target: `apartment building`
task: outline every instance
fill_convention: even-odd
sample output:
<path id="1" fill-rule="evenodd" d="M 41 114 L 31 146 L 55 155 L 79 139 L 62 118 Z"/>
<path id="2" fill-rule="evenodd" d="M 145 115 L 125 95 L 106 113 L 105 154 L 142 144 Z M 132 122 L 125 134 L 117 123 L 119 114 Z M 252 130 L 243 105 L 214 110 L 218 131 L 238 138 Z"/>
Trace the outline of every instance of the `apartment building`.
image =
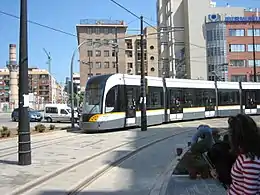
<path id="1" fill-rule="evenodd" d="M 29 68 L 28 73 L 28 81 L 29 93 L 33 94 L 38 97 L 39 98 L 37 98 L 40 103 L 56 103 L 57 101 L 61 101 L 62 98 L 60 94 L 62 93 L 60 90 L 59 84 L 57 82 L 55 78 L 51 76 L 47 70 L 35 68 Z M 10 86 L 9 87 L 10 81 L 9 70 L 6 68 L 2 69 L 0 69 L 0 102 L 9 102 Z M 19 76 L 18 74 L 18 78 L 19 80 Z"/>
<path id="2" fill-rule="evenodd" d="M 200 0 L 200 3 L 193 0 L 157 0 L 158 31 L 160 32 L 160 39 L 158 39 L 159 55 L 160 66 L 163 71 L 161 75 L 165 73 L 166 77 L 198 79 L 207 80 L 214 80 L 216 75 L 218 79 L 225 80 L 231 80 L 231 72 L 238 71 L 238 69 L 229 67 L 230 59 L 233 61 L 236 54 L 238 60 L 242 53 L 243 52 L 229 52 L 229 44 L 227 42 L 232 41 L 234 36 L 229 36 L 229 29 L 236 28 L 242 25 L 245 31 L 254 23 L 258 21 L 252 21 L 243 22 L 238 20 L 237 22 L 231 22 L 228 18 L 233 17 L 238 18 L 247 16 L 248 12 L 242 7 L 232 7 L 228 5 L 225 7 L 217 7 L 216 3 L 209 0 Z M 250 36 L 245 38 L 250 46 Z M 246 54 L 248 59 L 250 54 Z M 231 46 L 235 48 L 239 46 Z"/>
<path id="3" fill-rule="evenodd" d="M 81 22 L 76 26 L 79 45 L 85 42 L 79 49 L 80 73 L 80 85 L 82 90 L 83 90 L 89 77 L 96 75 L 116 73 L 116 52 L 118 52 L 118 67 L 119 73 L 126 73 L 127 71 L 126 63 L 125 58 L 125 37 L 127 26 L 124 21 L 104 20 L 96 20 L 87 19 L 79 21 Z"/>
<path id="4" fill-rule="evenodd" d="M 156 27 L 146 27 L 144 30 L 144 56 L 145 74 L 151 76 L 158 76 L 159 69 L 158 64 L 158 50 L 157 43 L 158 45 L 157 35 L 157 31 Z M 125 53 L 126 55 L 125 60 L 126 58 L 127 73 L 130 74 L 140 75 L 141 73 L 141 45 L 140 36 L 138 35 L 127 35 L 125 39 Z"/>

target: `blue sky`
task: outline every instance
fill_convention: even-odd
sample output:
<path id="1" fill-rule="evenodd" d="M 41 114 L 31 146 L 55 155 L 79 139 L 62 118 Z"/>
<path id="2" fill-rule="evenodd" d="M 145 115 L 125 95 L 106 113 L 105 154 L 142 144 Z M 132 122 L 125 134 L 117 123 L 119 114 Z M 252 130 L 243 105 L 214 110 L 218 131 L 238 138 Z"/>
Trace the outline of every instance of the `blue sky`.
<path id="1" fill-rule="evenodd" d="M 28 19 L 46 25 L 71 33 L 76 34 L 76 30 L 75 25 L 79 23 L 80 19 L 88 18 L 105 19 L 109 18 L 117 20 L 123 20 L 129 23 L 129 29 L 135 29 L 139 28 L 139 22 L 131 15 L 114 4 L 109 0 L 28 0 Z M 76 37 L 69 36 L 64 34 L 40 27 L 33 24 L 29 24 L 28 29 L 29 53 L 29 66 L 43 68 L 47 69 L 47 58 L 42 48 L 44 48 L 51 53 L 52 59 L 52 72 L 58 80 L 64 82 L 65 77 L 69 75 L 69 66 L 72 53 L 77 44 Z M 0 68 L 3 68 L 8 58 L 8 50 L 10 42 L 19 45 L 19 20 L 5 15 L 0 14 Z M 143 14 L 147 21 L 155 26 L 156 14 L 156 0 L 132 0 L 128 1 L 124 0 L 119 0 L 117 1 L 138 15 Z M 19 16 L 19 12 L 20 0 L 0 0 L 0 11 L 2 11 Z M 236 6 L 257 7 L 257 3 L 260 0 L 247 0 L 245 6 L 245 0 L 216 0 L 217 5 L 224 5 L 228 3 L 232 6 Z M 79 66 L 76 59 L 75 62 L 75 71 L 79 71 Z"/>

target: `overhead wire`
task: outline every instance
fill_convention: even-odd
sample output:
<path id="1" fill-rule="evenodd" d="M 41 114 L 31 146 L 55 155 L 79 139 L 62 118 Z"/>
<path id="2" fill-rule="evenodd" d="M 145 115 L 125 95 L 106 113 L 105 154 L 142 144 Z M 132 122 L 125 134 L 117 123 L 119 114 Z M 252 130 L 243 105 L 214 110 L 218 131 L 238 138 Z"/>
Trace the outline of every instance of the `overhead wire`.
<path id="1" fill-rule="evenodd" d="M 76 37 L 85 40 L 87 40 L 87 38 L 79 36 L 75 34 L 59 29 L 37 22 L 36 21 L 28 20 L 28 23 L 30 23 L 47 29 L 64 34 L 70 36 Z M 114 0 L 109 0 L 128 11 L 130 13 L 134 15 L 137 19 L 131 21 L 126 24 L 129 24 L 138 20 L 141 17 L 139 17 L 135 14 L 129 10 L 125 8 Z M 1 14 L 18 19 L 20 19 L 20 17 L 10 13 L 0 10 L 0 14 Z M 139 36 L 139 34 L 135 34 L 133 35 L 128 35 L 123 37 L 119 37 L 118 40 L 130 38 L 133 38 Z M 207 49 L 205 48 L 207 47 L 189 43 L 192 45 L 198 48 L 200 48 Z M 158 30 L 157 29 L 157 28 L 145 21 L 144 21 L 145 23 L 154 29 Z M 149 33 L 145 35 L 148 36 L 155 35 L 159 36 L 158 33 Z M 179 41 L 175 39 L 173 40 L 178 41 L 175 43 L 180 44 L 187 45 L 187 44 L 181 41 L 177 42 Z M 154 55 L 159 56 L 159 54 L 157 53 L 149 53 L 145 52 L 150 55 Z M 124 50 L 129 50 L 124 48 L 119 48 L 119 49 Z M 234 40 L 234 42 L 237 41 L 241 40 L 239 38 L 238 40 Z M 138 31 L 137 29 L 133 29 L 133 31 Z M 105 35 L 100 38 L 103 38 L 107 35 Z M 148 39 L 154 39 L 152 38 L 145 38 Z M 201 58 L 204 58 L 204 56 L 202 57 L 201 55 Z M 175 42 L 171 43 L 174 44 L 174 43 Z M 131 30 L 130 28 L 129 30 Z M 165 33 L 167 33 L 166 31 Z M 157 37 L 156 39 L 158 39 Z M 200 58 L 199 56 L 198 58 Z"/>

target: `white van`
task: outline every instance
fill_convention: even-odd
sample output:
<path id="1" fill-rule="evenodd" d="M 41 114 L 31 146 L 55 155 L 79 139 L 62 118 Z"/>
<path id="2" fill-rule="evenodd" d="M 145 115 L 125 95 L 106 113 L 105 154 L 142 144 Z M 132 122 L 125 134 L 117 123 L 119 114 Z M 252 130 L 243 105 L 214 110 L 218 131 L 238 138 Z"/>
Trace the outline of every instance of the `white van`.
<path id="1" fill-rule="evenodd" d="M 44 119 L 48 122 L 65 122 L 71 121 L 71 108 L 65 104 L 46 104 L 44 110 Z M 78 116 L 77 112 L 74 112 L 74 119 L 76 123 L 78 120 Z"/>

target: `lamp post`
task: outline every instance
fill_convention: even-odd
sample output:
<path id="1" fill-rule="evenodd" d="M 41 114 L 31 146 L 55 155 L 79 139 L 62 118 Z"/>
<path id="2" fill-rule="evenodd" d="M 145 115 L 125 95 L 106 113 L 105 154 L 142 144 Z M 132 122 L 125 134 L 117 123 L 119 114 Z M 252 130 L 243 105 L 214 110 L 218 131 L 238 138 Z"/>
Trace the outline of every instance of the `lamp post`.
<path id="1" fill-rule="evenodd" d="M 84 41 L 78 45 L 76 49 L 73 52 L 73 54 L 71 58 L 71 62 L 70 66 L 72 67 L 70 67 L 71 71 L 70 73 L 71 85 L 71 127 L 72 129 L 75 128 L 74 113 L 74 90 L 73 73 L 73 64 L 76 53 L 80 48 L 82 46 L 85 44 L 90 43 L 92 43 L 92 41 L 87 40 L 85 41 Z M 100 42 L 93 42 L 94 46 L 96 44 L 102 45 L 101 44 Z"/>
<path id="2" fill-rule="evenodd" d="M 28 113 L 29 102 L 28 87 L 28 47 L 27 18 L 27 0 L 21 0 L 20 9 L 20 35 L 19 42 L 20 40 L 19 57 L 19 119 L 18 144 L 19 142 L 18 151 L 19 165 L 30 165 L 31 163 L 31 144 L 30 127 Z"/>

